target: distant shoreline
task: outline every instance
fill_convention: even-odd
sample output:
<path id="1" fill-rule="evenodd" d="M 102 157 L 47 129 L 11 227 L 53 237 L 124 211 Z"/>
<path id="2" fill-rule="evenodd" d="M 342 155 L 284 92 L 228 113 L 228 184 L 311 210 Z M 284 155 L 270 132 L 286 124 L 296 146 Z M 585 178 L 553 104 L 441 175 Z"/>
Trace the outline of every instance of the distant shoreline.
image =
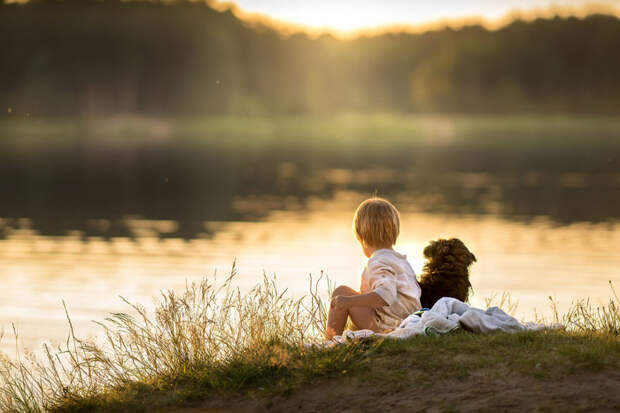
<path id="1" fill-rule="evenodd" d="M 5 45 L 0 52 L 0 60 L 11 63 L 0 72 L 0 112 L 29 113 L 34 116 L 95 116 L 129 113 L 157 116 L 232 114 L 326 114 L 342 111 L 422 113 L 499 113 L 518 112 L 617 113 L 620 106 L 620 20 L 614 15 L 594 14 L 582 18 L 552 15 L 530 21 L 516 20 L 494 32 L 478 25 L 435 30 L 422 33 L 390 33 L 344 40 L 328 36 L 314 38 L 302 33 L 286 36 L 269 26 L 250 24 L 229 11 L 219 12 L 204 2 L 118 1 L 42 1 L 22 5 L 0 3 L 0 29 Z"/>

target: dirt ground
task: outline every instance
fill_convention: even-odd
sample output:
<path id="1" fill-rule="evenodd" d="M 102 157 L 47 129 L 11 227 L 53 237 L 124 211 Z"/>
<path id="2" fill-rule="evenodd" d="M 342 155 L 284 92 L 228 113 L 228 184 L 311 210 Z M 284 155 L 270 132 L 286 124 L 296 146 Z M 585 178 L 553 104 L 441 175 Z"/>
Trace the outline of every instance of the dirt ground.
<path id="1" fill-rule="evenodd" d="M 344 377 L 323 380 L 310 387 L 298 390 L 289 396 L 266 397 L 257 394 L 251 397 L 211 400 L 199 408 L 174 410 L 174 413 L 293 412 L 452 412 L 510 412 L 514 411 L 569 412 L 620 412 L 620 371 L 607 369 L 585 374 L 568 374 L 561 377 L 537 377 L 533 375 L 521 375 L 508 371 L 499 372 L 481 369 L 459 380 L 454 379 L 430 383 L 422 381 L 417 382 L 413 374 L 403 377 L 400 382 L 380 383 L 367 383 L 355 378 Z"/>

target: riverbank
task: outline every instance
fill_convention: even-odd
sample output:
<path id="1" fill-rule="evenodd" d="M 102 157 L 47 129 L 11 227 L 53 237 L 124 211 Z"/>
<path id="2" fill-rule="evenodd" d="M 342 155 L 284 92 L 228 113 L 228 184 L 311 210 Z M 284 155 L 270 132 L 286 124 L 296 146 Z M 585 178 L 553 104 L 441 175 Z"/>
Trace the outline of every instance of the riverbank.
<path id="1" fill-rule="evenodd" d="M 332 285 L 327 281 L 327 294 L 322 294 L 322 280 L 310 280 L 310 291 L 303 299 L 295 299 L 279 289 L 275 278 L 265 276 L 262 283 L 243 295 L 232 283 L 237 271 L 234 266 L 229 277 L 219 282 L 215 276 L 187 285 L 185 292 L 163 291 L 152 312 L 127 301 L 127 312 L 113 314 L 100 323 L 102 334 L 91 338 L 77 337 L 67 313 L 70 334 L 66 342 L 57 346 L 44 345 L 41 353 L 18 354 L 16 358 L 0 356 L 0 412 L 151 412 L 322 411 L 330 408 L 377 411 L 386 409 L 446 411 L 531 409 L 556 410 L 606 410 L 620 407 L 620 374 L 620 302 L 615 292 L 608 303 L 594 306 L 588 300 L 576 301 L 562 316 L 556 311 L 552 321 L 562 323 L 566 329 L 531 333 L 482 335 L 459 330 L 443 336 L 420 336 L 405 340 L 370 339 L 330 348 L 309 347 L 304 344 L 320 341 L 325 327 L 327 307 L 322 297 L 328 296 Z M 498 304 L 510 311 L 510 302 L 504 295 Z"/>
<path id="2" fill-rule="evenodd" d="M 175 377 L 160 377 L 147 383 L 137 383 L 98 396 L 67 401 L 53 410 L 59 412 L 180 412 L 187 413 L 269 411 L 279 412 L 350 411 L 593 411 L 609 411 L 620 409 L 620 341 L 617 337 L 556 332 L 482 335 L 461 332 L 439 337 L 418 337 L 402 341 L 380 340 L 304 354 L 275 345 L 264 349 L 263 357 L 230 363 L 225 369 L 215 372 L 199 368 Z"/>

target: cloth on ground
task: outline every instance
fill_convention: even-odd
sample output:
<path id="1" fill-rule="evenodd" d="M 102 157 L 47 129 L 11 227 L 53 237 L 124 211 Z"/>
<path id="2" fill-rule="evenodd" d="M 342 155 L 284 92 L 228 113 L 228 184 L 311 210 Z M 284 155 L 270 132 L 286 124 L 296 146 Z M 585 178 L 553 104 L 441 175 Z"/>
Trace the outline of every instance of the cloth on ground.
<path id="1" fill-rule="evenodd" d="M 444 334 L 461 327 L 469 331 L 476 333 L 507 332 L 511 333 L 527 331 L 537 331 L 564 328 L 561 324 L 544 325 L 531 322 L 522 323 L 497 307 L 491 307 L 486 310 L 476 308 L 454 298 L 444 297 L 435 303 L 431 309 L 422 313 L 422 315 L 411 314 L 400 323 L 399 327 L 388 333 L 383 334 L 374 332 L 370 330 L 345 331 L 343 334 L 323 343 L 322 346 L 329 346 L 357 339 L 369 337 L 382 337 L 398 339 L 404 339 L 418 335 L 431 335 Z"/>

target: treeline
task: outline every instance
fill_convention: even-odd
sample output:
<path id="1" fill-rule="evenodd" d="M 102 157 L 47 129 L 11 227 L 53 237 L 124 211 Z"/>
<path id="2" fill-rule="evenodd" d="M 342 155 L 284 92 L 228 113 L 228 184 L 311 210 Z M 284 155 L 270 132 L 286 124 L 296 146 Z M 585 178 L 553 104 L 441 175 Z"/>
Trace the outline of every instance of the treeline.
<path id="1" fill-rule="evenodd" d="M 620 22 L 615 16 L 593 15 L 584 19 L 571 18 L 539 19 L 531 22 L 517 21 L 495 32 L 474 25 L 457 30 L 447 28 L 420 34 L 399 33 L 345 40 L 326 35 L 313 40 L 302 33 L 286 37 L 269 28 L 240 21 L 231 11 L 219 12 L 201 2 L 179 1 L 174 2 L 105 0 L 40 0 L 22 4 L 0 4 L 0 35 L 3 43 L 0 52 L 0 108 L 13 116 L 31 114 L 49 116 L 98 115 L 132 113 L 169 116 L 226 113 L 253 114 L 358 111 L 419 112 L 540 112 L 619 113 L 620 103 Z"/>

